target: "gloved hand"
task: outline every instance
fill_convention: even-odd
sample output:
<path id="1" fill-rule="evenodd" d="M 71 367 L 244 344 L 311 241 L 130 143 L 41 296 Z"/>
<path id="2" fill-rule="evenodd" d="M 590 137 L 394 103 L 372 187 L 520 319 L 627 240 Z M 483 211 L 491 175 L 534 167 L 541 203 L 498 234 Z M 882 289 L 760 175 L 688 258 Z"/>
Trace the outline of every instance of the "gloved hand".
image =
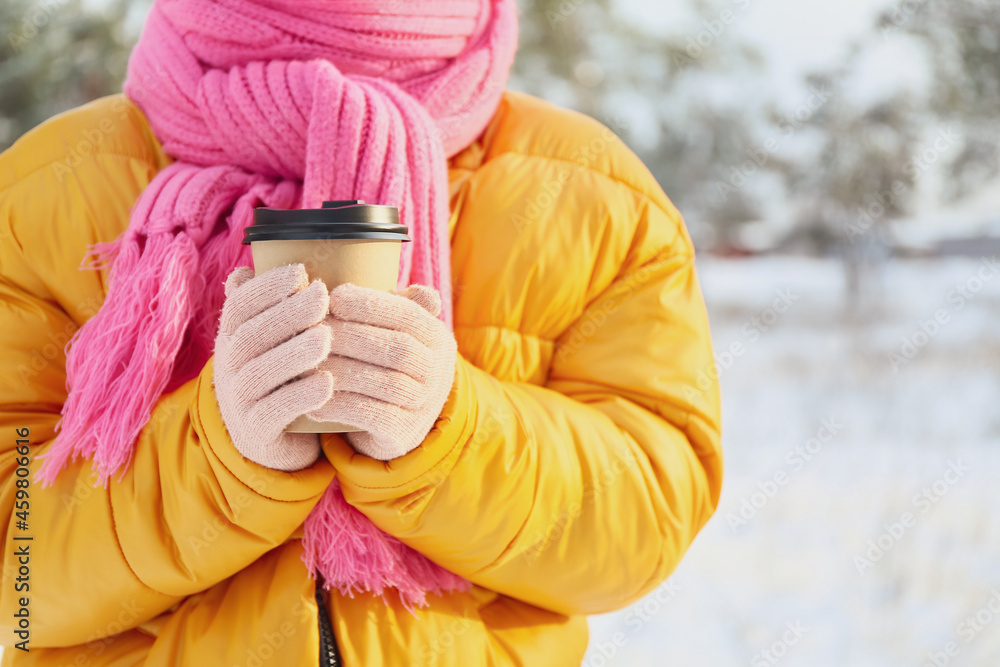
<path id="1" fill-rule="evenodd" d="M 310 282 L 302 263 L 272 268 L 257 277 L 249 267 L 239 267 L 228 276 L 225 286 L 226 299 L 222 309 L 215 347 L 213 382 L 221 413 L 234 445 L 244 457 L 269 468 L 285 471 L 301 470 L 316 462 L 320 454 L 319 435 L 306 433 L 284 433 L 284 429 L 297 417 L 323 405 L 331 398 L 333 381 L 329 372 L 315 370 L 330 351 L 330 327 L 323 321 L 328 314 L 329 292 L 321 280 Z"/>
<path id="2" fill-rule="evenodd" d="M 308 414 L 314 419 L 335 421 L 361 428 L 364 432 L 346 433 L 345 437 L 355 450 L 374 459 L 389 460 L 406 454 L 421 443 L 439 417 L 454 382 L 457 348 L 454 336 L 437 317 L 441 307 L 441 297 L 435 288 L 413 284 L 398 295 L 347 283 L 330 291 L 330 316 L 326 320 L 332 330 L 331 355 L 318 368 L 333 374 L 334 394 L 323 407 Z"/>

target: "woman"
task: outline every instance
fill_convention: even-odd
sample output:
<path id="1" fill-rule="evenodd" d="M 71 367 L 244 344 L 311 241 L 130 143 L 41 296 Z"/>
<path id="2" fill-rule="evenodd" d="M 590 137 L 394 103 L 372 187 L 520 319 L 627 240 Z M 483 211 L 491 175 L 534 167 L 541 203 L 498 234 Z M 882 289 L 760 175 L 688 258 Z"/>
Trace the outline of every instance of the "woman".
<path id="1" fill-rule="evenodd" d="M 512 0 L 463 0 L 415 4 L 317 0 L 157 0 L 130 61 L 124 92 L 55 117 L 24 136 L 0 158 L 2 412 L 7 428 L 3 505 L 8 514 L 0 613 L 9 622 L 2 664 L 75 665 L 580 665 L 587 643 L 586 615 L 618 610 L 657 589 L 718 505 L 721 477 L 719 405 L 707 320 L 685 224 L 647 170 L 607 129 L 589 118 L 504 89 L 517 38 Z M 310 208 L 330 198 L 397 205 L 414 241 L 405 245 L 397 294 L 310 282 L 299 264 L 255 274 L 243 234 L 255 207 Z M 283 427 L 302 414 L 354 424 L 364 431 L 344 435 L 284 434 Z M 27 559 L 29 593 L 14 588 Z"/>

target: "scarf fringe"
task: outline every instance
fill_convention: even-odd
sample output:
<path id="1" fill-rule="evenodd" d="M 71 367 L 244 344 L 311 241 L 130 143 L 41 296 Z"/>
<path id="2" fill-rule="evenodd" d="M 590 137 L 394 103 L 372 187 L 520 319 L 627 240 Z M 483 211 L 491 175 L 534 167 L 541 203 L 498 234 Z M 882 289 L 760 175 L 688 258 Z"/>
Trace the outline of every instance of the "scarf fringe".
<path id="1" fill-rule="evenodd" d="M 370 592 L 385 599 L 385 588 L 396 589 L 405 608 L 413 615 L 415 607 L 427 607 L 426 593 L 442 595 L 448 592 L 466 592 L 472 588 L 470 582 L 438 565 L 410 547 L 376 527 L 364 514 L 347 502 L 342 493 L 339 482 L 336 478 L 327 489 L 317 507 L 306 519 L 303 541 L 303 560 L 314 579 L 319 572 L 325 580 L 327 588 L 337 588 L 342 595 L 353 597 L 355 593 Z"/>
<path id="2" fill-rule="evenodd" d="M 81 457 L 92 458 L 98 473 L 98 483 L 103 487 L 115 472 L 124 470 L 130 460 L 135 440 L 150 418 L 152 407 L 170 380 L 174 361 L 186 330 L 192 302 L 203 291 L 198 270 L 198 250 L 184 231 L 177 234 L 155 234 L 146 240 L 143 249 L 138 237 L 125 238 L 118 248 L 104 248 L 103 252 L 117 254 L 112 274 L 124 273 L 130 276 L 129 284 L 111 282 L 107 300 L 114 300 L 119 306 L 113 310 L 103 308 L 77 331 L 68 344 L 74 351 L 67 358 L 67 386 L 71 387 L 56 428 L 62 447 L 53 447 L 39 458 L 43 460 L 37 476 L 43 487 L 51 485 L 64 465 Z M 108 364 L 107 359 L 129 359 L 125 365 Z"/>

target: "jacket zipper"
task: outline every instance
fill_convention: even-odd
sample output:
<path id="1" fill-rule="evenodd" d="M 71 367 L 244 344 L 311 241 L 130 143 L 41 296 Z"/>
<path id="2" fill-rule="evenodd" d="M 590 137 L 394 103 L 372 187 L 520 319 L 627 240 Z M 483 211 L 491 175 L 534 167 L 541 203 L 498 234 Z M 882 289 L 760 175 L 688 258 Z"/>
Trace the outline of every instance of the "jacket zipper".
<path id="1" fill-rule="evenodd" d="M 318 606 L 318 619 L 320 638 L 319 667 L 342 667 L 343 663 L 341 658 L 323 594 L 323 577 L 317 574 L 316 589 L 315 595 Z"/>

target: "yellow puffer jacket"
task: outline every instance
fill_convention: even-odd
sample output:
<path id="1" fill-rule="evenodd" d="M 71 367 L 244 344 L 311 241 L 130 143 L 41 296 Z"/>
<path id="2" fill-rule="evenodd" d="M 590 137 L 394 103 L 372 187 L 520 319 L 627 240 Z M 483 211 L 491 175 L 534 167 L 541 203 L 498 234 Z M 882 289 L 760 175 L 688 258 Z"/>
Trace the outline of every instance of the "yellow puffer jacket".
<path id="1" fill-rule="evenodd" d="M 101 306 L 109 284 L 106 270 L 77 270 L 88 244 L 117 238 L 143 188 L 169 161 L 138 109 L 121 96 L 109 96 L 51 119 L 26 135 L 0 157 L 0 509 L 4 514 L 0 630 L 4 665 L 180 665 L 316 667 L 320 639 L 313 583 L 301 559 L 302 522 L 336 474 L 349 501 L 383 529 L 475 584 L 471 593 L 429 597 L 430 606 L 409 615 L 396 598 L 331 596 L 330 614 L 345 666 L 378 665 L 580 665 L 587 643 L 586 615 L 618 610 L 661 585 L 717 506 L 721 485 L 720 408 L 707 320 L 689 236 L 679 214 L 642 164 L 604 125 L 526 95 L 509 92 L 482 138 L 449 161 L 455 330 L 460 352 L 457 380 L 440 417 L 420 448 L 388 463 L 355 454 L 341 436 L 323 435 L 324 459 L 300 473 L 272 471 L 242 458 L 228 436 L 213 393 L 211 360 L 200 375 L 161 399 L 141 435 L 133 464 L 121 479 L 97 489 L 89 461 L 76 461 L 49 489 L 31 483 L 27 503 L 16 508 L 17 429 L 27 429 L 32 457 L 47 451 L 66 396 L 64 344 Z M 28 597 L 30 652 L 14 649 L 21 597 Z"/>

